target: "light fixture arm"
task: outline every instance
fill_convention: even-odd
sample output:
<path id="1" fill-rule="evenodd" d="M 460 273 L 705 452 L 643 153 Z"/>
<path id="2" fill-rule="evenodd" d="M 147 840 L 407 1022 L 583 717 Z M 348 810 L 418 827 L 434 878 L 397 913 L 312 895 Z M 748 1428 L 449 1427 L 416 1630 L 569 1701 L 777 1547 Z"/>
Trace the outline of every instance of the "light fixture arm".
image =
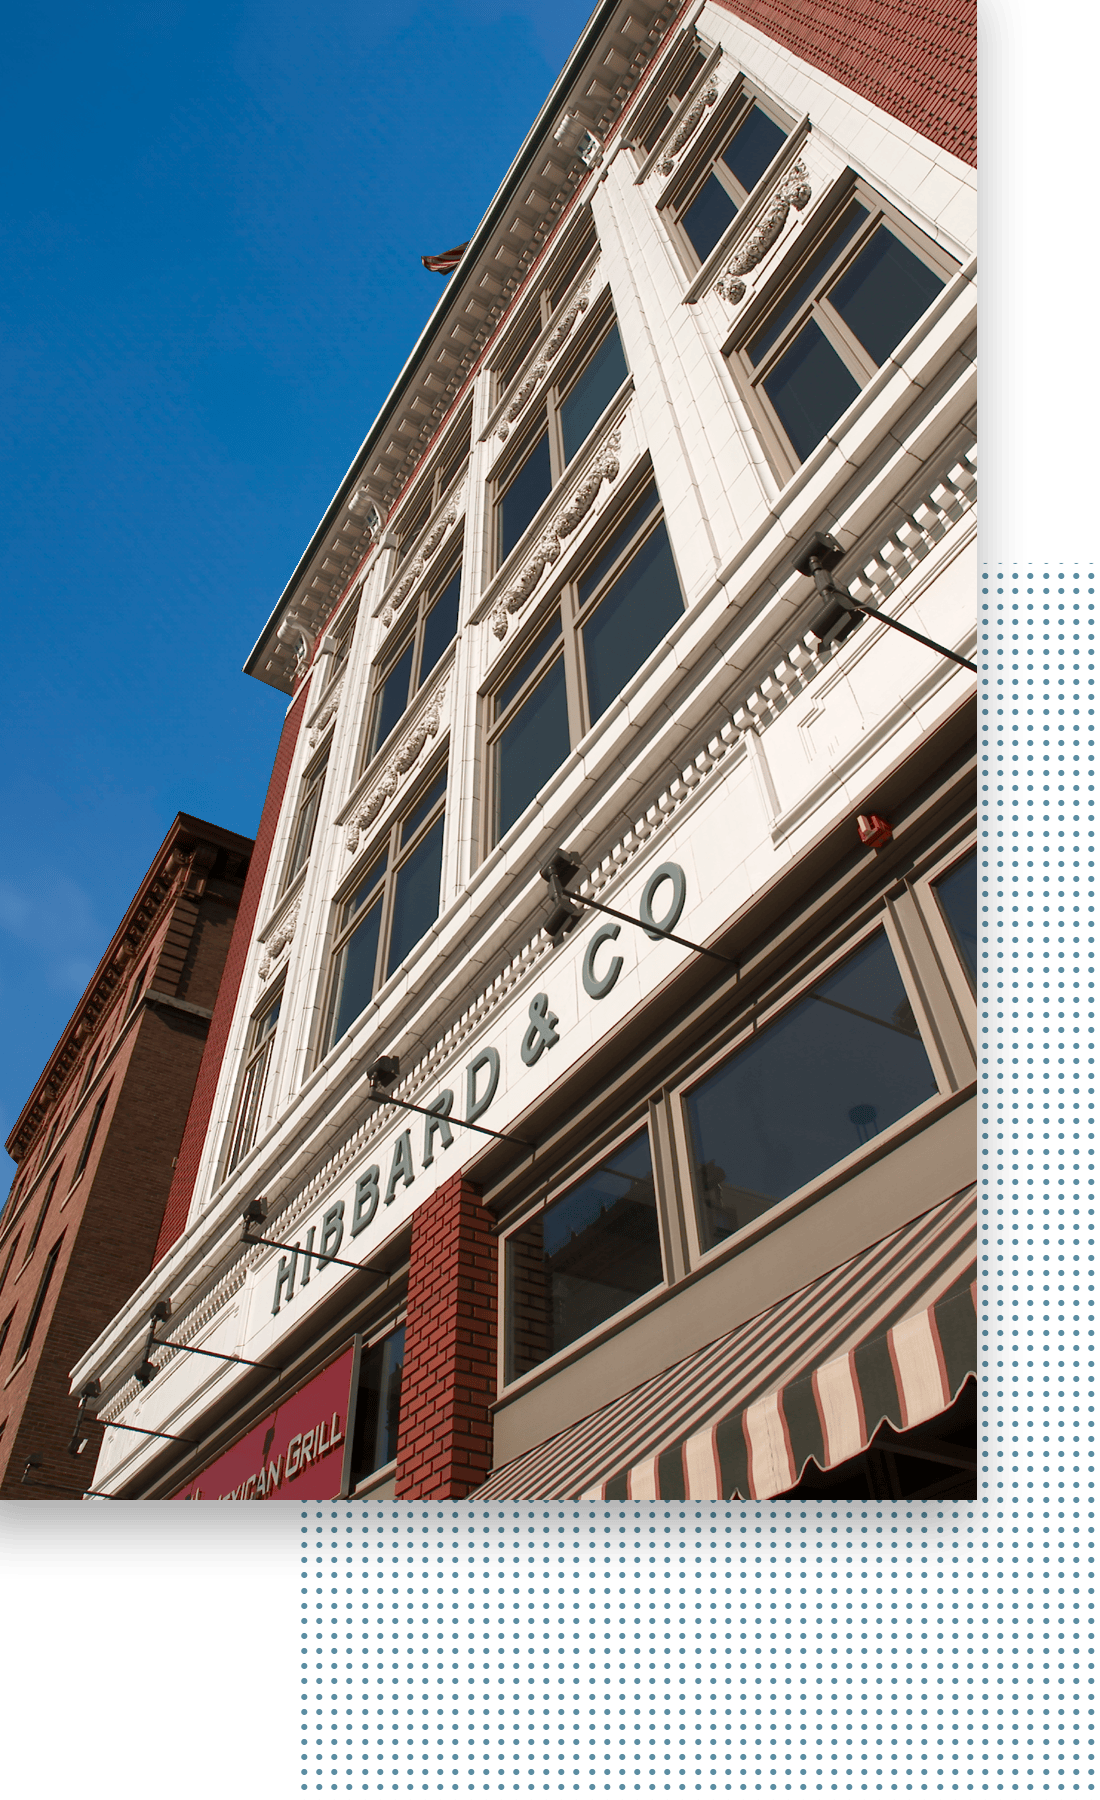
<path id="1" fill-rule="evenodd" d="M 594 909 L 643 930 L 651 937 L 661 937 L 734 968 L 739 967 L 737 960 L 686 939 L 663 927 L 643 921 L 587 896 L 570 891 L 567 885 L 583 872 L 583 864 L 576 856 L 557 848 L 539 872 L 548 885 L 551 912 L 543 927 L 556 943 L 569 932 L 583 915 L 583 908 Z"/>
<path id="2" fill-rule="evenodd" d="M 796 565 L 797 572 L 812 577 L 819 594 L 840 608 L 844 614 L 871 618 L 899 632 L 975 674 L 979 671 L 975 663 L 876 608 L 855 600 L 850 593 L 833 582 L 831 573 L 845 553 L 836 539 L 825 533 L 817 533 Z M 808 628 L 822 643 L 832 634 L 836 626 L 825 614 Z"/>

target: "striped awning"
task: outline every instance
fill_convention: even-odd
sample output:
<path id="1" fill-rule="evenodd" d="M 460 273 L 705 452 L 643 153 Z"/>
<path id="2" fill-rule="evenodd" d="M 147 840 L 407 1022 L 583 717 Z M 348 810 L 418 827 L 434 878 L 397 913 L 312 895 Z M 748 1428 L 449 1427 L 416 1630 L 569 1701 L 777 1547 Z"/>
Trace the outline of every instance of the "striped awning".
<path id="1" fill-rule="evenodd" d="M 472 1498 L 481 1501 L 521 1499 L 767 1499 L 793 1488 L 810 1459 L 826 1470 L 861 1454 L 884 1421 L 903 1432 L 946 1411 L 976 1367 L 976 1190 L 972 1185 L 752 1319 L 494 1472 Z"/>

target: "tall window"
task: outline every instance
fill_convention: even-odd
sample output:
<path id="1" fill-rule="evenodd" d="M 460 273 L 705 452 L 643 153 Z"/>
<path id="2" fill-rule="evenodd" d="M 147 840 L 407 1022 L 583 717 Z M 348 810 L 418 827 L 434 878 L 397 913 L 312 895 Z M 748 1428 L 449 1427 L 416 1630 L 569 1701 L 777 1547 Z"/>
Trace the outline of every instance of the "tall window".
<path id="1" fill-rule="evenodd" d="M 100 1053 L 101 1046 L 98 1046 L 91 1054 L 87 1061 L 79 1092 L 78 1098 L 82 1097 L 87 1091 L 91 1084 L 94 1077 Z"/>
<path id="2" fill-rule="evenodd" d="M 496 552 L 498 564 L 509 555 L 546 499 L 627 379 L 628 371 L 617 327 L 613 321 L 595 341 L 590 337 L 547 392 L 533 425 L 529 426 L 521 443 L 509 453 L 495 474 L 493 483 L 496 529 Z"/>
<path id="3" fill-rule="evenodd" d="M 283 884 L 284 891 L 289 886 L 310 856 L 328 765 L 328 750 L 304 777 Z"/>
<path id="4" fill-rule="evenodd" d="M 237 1105 L 236 1116 L 226 1168 L 228 1175 L 254 1142 L 257 1134 L 261 1107 L 282 1000 L 281 991 L 253 1021 L 250 1034 L 248 1055 Z"/>
<path id="5" fill-rule="evenodd" d="M 745 390 L 766 443 L 784 470 L 791 471 L 809 455 L 938 295 L 956 264 L 859 183 L 855 194 L 789 269 L 760 309 L 756 310 L 729 354 L 731 368 Z"/>
<path id="6" fill-rule="evenodd" d="M 472 415 L 468 412 L 448 435 L 439 455 L 422 473 L 418 472 L 399 504 L 390 526 L 398 539 L 398 563 L 403 563 L 415 547 L 428 519 L 450 490 L 469 455 Z"/>
<path id="7" fill-rule="evenodd" d="M 708 60 L 707 55 L 696 39 L 677 60 L 668 83 L 657 102 L 643 101 L 636 118 L 634 142 L 645 155 L 649 154 L 656 146 L 676 112 L 705 68 Z"/>
<path id="8" fill-rule="evenodd" d="M 934 892 L 956 948 L 972 984 L 976 985 L 978 956 L 977 892 L 977 855 L 976 850 L 958 862 L 934 883 Z"/>
<path id="9" fill-rule="evenodd" d="M 886 934 L 879 930 L 863 947 L 814 985 L 807 995 L 736 1051 L 733 1056 L 686 1095 L 694 1183 L 704 1249 L 732 1234 L 903 1117 L 937 1091 L 937 1082 Z"/>
<path id="10" fill-rule="evenodd" d="M 555 315 L 571 298 L 584 267 L 591 259 L 597 247 L 597 238 L 591 214 L 586 207 L 564 234 L 553 260 L 541 274 L 534 272 L 521 305 L 504 333 L 492 364 L 497 401 L 503 399 L 532 355 L 544 330 L 550 325 Z"/>
<path id="11" fill-rule="evenodd" d="M 60 1175 L 59 1168 L 51 1178 L 29 1241 L 27 1247 L 24 1260 L 28 1261 L 33 1254 L 42 1232 L 46 1218 Z"/>
<path id="12" fill-rule="evenodd" d="M 109 1089 L 102 1094 L 96 1104 L 82 1147 L 80 1155 L 73 1177 L 73 1184 L 80 1179 L 86 1168 L 100 1122 L 107 1103 Z"/>
<path id="13" fill-rule="evenodd" d="M 405 1329 L 402 1325 L 362 1353 L 357 1394 L 351 1465 L 351 1487 L 391 1462 L 396 1458 L 400 1412 L 401 1383 L 403 1370 Z"/>
<path id="14" fill-rule="evenodd" d="M 458 626 L 461 575 L 459 563 L 452 563 L 443 574 L 426 584 L 414 609 L 401 627 L 396 640 L 376 666 L 373 677 L 364 754 L 364 766 L 377 753 L 453 642 Z"/>
<path id="15" fill-rule="evenodd" d="M 648 1131 L 643 1130 L 604 1158 L 603 1163 L 530 1218 L 506 1239 L 507 1380 L 516 1379 L 635 1301 L 663 1281 L 663 1265 Z"/>
<path id="16" fill-rule="evenodd" d="M 355 877 L 353 888 L 338 905 L 336 946 L 331 966 L 322 1054 L 343 1036 L 377 991 L 418 943 L 439 914 L 446 779 L 445 769 L 430 781 L 410 807 L 394 822 L 364 872 Z"/>
<path id="17" fill-rule="evenodd" d="M 15 1316 L 15 1308 L 7 1316 L 0 1327 L 0 1354 L 2 1354 L 8 1336 Z"/>
<path id="18" fill-rule="evenodd" d="M 146 961 L 134 979 L 127 1000 L 124 1016 L 128 1016 L 133 1009 L 144 988 L 150 966 L 150 961 Z"/>
<path id="19" fill-rule="evenodd" d="M 674 207 L 678 223 L 699 262 L 704 262 L 719 241 L 786 140 L 789 128 L 772 117 L 759 101 L 750 100 L 741 109 L 722 149 Z"/>
<path id="20" fill-rule="evenodd" d="M 522 642 L 488 699 L 491 782 L 487 836 L 492 843 L 507 831 L 584 734 L 603 713 L 683 612 L 684 603 L 655 487 L 650 483 L 619 520 L 575 581 L 566 585 L 552 609 Z"/>
<path id="21" fill-rule="evenodd" d="M 2 1291 L 15 1258 L 20 1241 L 21 1233 L 17 1233 L 5 1256 L 0 1272 L 0 1291 Z"/>
<path id="22" fill-rule="evenodd" d="M 29 1350 L 46 1301 L 47 1294 L 59 1257 L 63 1241 L 62 1237 L 52 1248 L 47 1259 L 28 1321 L 18 1348 L 15 1360 L 19 1363 Z"/>

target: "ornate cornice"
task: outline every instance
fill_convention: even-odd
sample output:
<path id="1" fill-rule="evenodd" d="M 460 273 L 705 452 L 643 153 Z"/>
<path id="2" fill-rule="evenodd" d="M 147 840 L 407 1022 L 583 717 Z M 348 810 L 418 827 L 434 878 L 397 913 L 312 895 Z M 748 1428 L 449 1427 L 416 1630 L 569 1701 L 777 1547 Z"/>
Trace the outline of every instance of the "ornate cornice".
<path id="1" fill-rule="evenodd" d="M 449 678 L 445 678 L 436 689 L 422 712 L 396 751 L 387 761 L 378 779 L 370 788 L 365 799 L 347 822 L 346 844 L 349 854 L 358 850 L 361 834 L 367 829 L 397 791 L 404 778 L 417 763 L 426 744 L 440 732 Z"/>
<path id="2" fill-rule="evenodd" d="M 560 559 L 564 542 L 579 526 L 590 511 L 605 480 L 610 484 L 618 477 L 621 431 L 617 429 L 611 433 L 580 483 L 542 534 L 518 577 L 500 596 L 488 616 L 493 635 L 502 640 L 507 634 L 509 616 L 521 610 L 536 589 L 546 569 Z"/>
<path id="3" fill-rule="evenodd" d="M 807 169 L 801 160 L 797 160 L 786 173 L 762 217 L 749 234 L 718 280 L 714 281 L 714 292 L 734 306 L 744 298 L 747 286 L 739 278 L 753 269 L 762 261 L 783 230 L 791 210 L 802 211 L 812 197 L 812 189 Z"/>

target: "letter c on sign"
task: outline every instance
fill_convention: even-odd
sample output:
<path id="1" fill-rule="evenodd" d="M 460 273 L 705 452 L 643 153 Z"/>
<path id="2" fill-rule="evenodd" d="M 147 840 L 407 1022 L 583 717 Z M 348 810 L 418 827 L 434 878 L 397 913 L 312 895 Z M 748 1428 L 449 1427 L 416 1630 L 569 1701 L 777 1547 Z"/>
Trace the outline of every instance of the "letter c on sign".
<path id="1" fill-rule="evenodd" d="M 602 944 L 616 940 L 620 936 L 621 927 L 618 923 L 603 926 L 594 933 L 588 944 L 582 966 L 582 979 L 585 990 L 592 998 L 598 999 L 607 995 L 615 984 L 623 968 L 623 958 L 619 955 L 614 956 L 610 963 L 606 974 L 601 977 L 596 974 L 594 966 L 595 954 Z"/>
<path id="2" fill-rule="evenodd" d="M 659 866 L 649 878 L 644 888 L 639 907 L 639 914 L 642 924 L 650 938 L 658 941 L 663 934 L 672 931 L 680 918 L 686 900 L 686 879 L 683 869 L 675 863 L 666 863 Z M 653 917 L 653 900 L 658 888 L 666 881 L 671 882 L 673 889 L 672 905 L 666 915 L 660 919 Z"/>

